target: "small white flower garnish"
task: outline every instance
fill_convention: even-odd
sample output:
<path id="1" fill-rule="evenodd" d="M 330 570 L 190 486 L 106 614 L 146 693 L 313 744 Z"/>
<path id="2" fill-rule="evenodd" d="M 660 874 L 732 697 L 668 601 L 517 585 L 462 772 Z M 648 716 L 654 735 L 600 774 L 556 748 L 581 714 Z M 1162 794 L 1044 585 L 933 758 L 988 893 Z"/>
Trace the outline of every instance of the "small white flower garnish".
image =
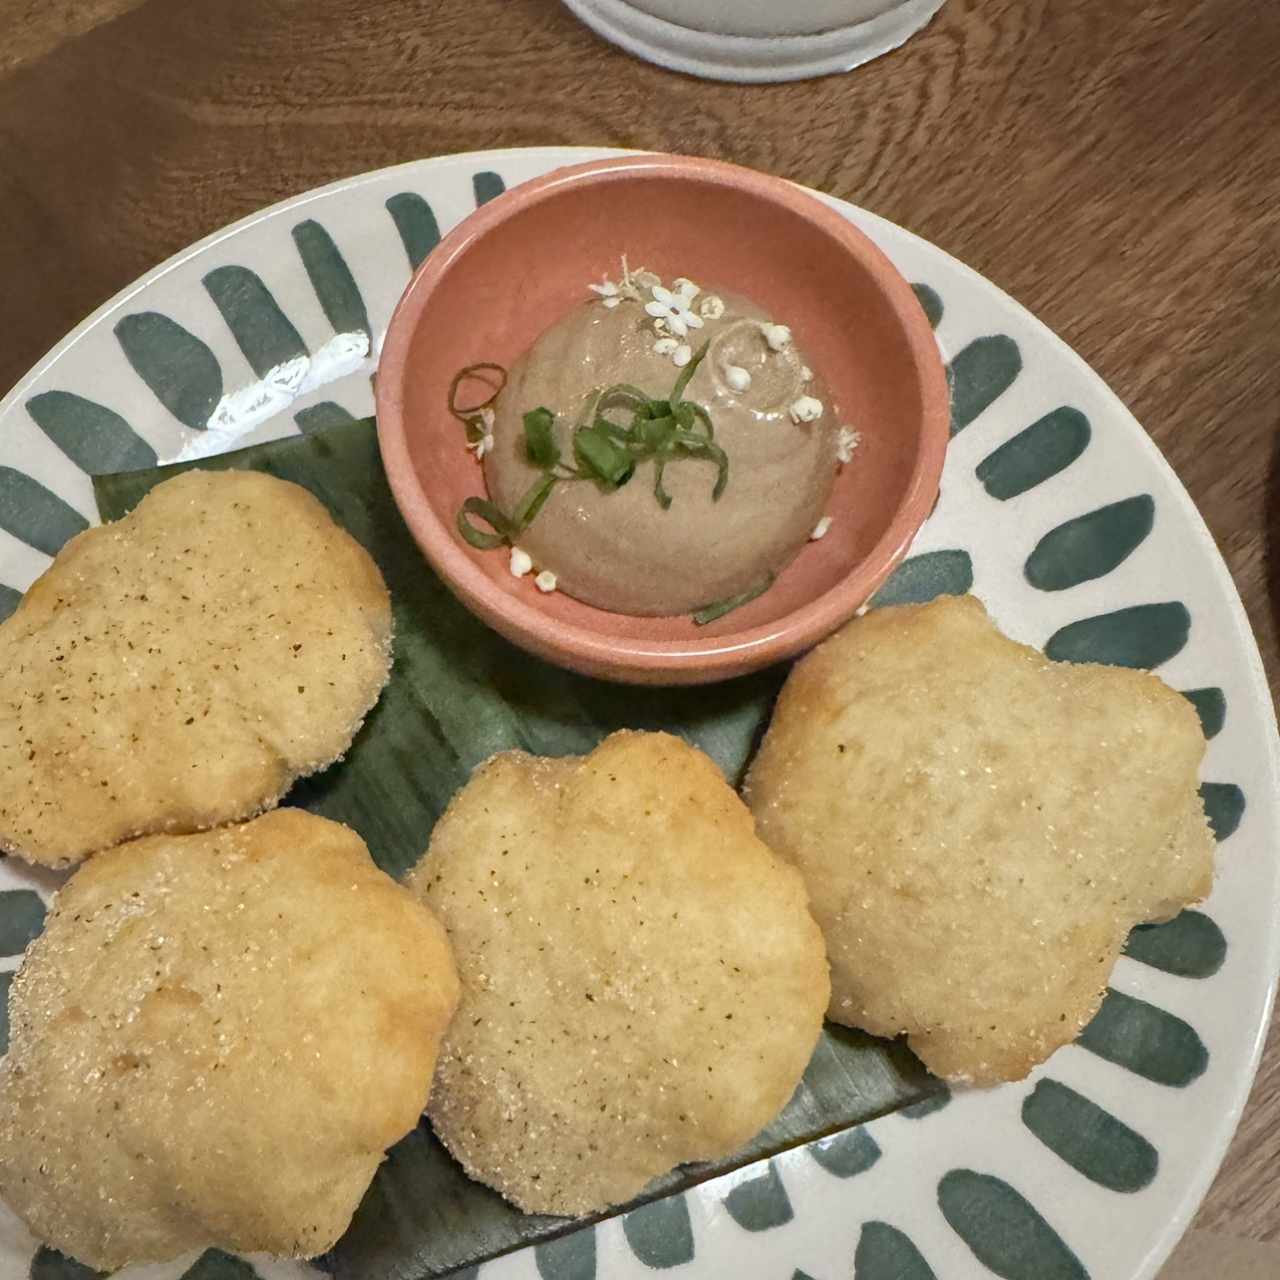
<path id="1" fill-rule="evenodd" d="M 621 278 L 617 283 L 604 278 L 600 284 L 591 284 L 587 287 L 597 294 L 605 307 L 612 309 L 625 300 L 642 301 L 641 289 L 649 289 L 662 283 L 659 277 L 643 268 L 631 271 L 625 253 L 621 259 Z"/>
<path id="2" fill-rule="evenodd" d="M 810 535 L 810 540 L 816 541 L 822 539 L 830 529 L 834 519 L 829 515 L 824 515 L 815 526 Z"/>
<path id="3" fill-rule="evenodd" d="M 802 366 L 800 372 L 800 376 L 802 383 L 807 383 L 813 380 L 813 371 L 807 366 Z"/>
<path id="4" fill-rule="evenodd" d="M 475 458 L 479 461 L 494 448 L 494 440 L 493 429 L 495 421 L 495 411 L 490 407 L 486 407 L 479 410 L 476 416 L 480 419 L 482 435 L 477 440 L 467 442 L 465 447 L 474 453 Z"/>
<path id="5" fill-rule="evenodd" d="M 703 296 L 698 305 L 698 312 L 705 320 L 717 320 L 723 316 L 726 309 L 724 301 L 717 295 L 709 294 Z"/>
<path id="6" fill-rule="evenodd" d="M 731 365 L 725 368 L 724 377 L 726 385 L 735 392 L 741 393 L 749 390 L 752 384 L 752 378 L 750 372 L 741 366 Z"/>
<path id="7" fill-rule="evenodd" d="M 698 288 L 685 280 L 686 287 L 675 293 L 660 285 L 654 286 L 651 290 L 653 300 L 645 304 L 646 313 L 665 322 L 671 333 L 681 337 L 687 336 L 689 329 L 703 328 L 704 320 L 692 310 L 690 306 Z"/>
<path id="8" fill-rule="evenodd" d="M 557 588 L 557 578 L 555 574 L 548 570 L 543 570 L 537 574 L 534 580 L 535 585 L 540 592 L 547 593 L 554 592 Z"/>
<path id="9" fill-rule="evenodd" d="M 812 422 L 820 418 L 824 412 L 824 407 L 821 401 L 812 396 L 804 395 L 795 400 L 789 407 L 789 414 L 793 422 L 797 424 Z"/>
<path id="10" fill-rule="evenodd" d="M 672 354 L 672 362 L 678 368 L 682 368 L 689 364 L 692 358 L 692 347 L 688 344 L 679 344 Z"/>
<path id="11" fill-rule="evenodd" d="M 842 426 L 838 431 L 836 456 L 839 463 L 846 464 L 850 462 L 855 451 L 861 440 L 860 433 L 846 426 Z"/>
<path id="12" fill-rule="evenodd" d="M 530 555 L 521 548 L 513 546 L 510 553 L 510 573 L 517 578 L 521 578 L 527 575 L 533 568 L 533 561 Z"/>
<path id="13" fill-rule="evenodd" d="M 669 356 L 674 354 L 680 346 L 678 339 L 671 337 L 663 337 L 654 343 L 652 350 L 656 354 L 663 356 Z"/>
<path id="14" fill-rule="evenodd" d="M 780 324 L 762 323 L 760 327 L 761 333 L 770 349 L 775 352 L 781 352 L 791 344 L 792 334 L 788 326 Z"/>
<path id="15" fill-rule="evenodd" d="M 619 284 L 604 279 L 602 283 L 588 285 L 589 289 L 599 295 L 605 307 L 611 309 L 619 305 L 622 300 Z"/>

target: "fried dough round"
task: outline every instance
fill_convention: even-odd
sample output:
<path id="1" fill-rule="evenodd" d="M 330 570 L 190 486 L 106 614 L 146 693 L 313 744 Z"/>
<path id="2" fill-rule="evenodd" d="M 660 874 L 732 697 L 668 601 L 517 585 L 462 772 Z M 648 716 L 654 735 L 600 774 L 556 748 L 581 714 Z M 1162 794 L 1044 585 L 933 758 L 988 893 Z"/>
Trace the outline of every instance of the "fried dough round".
<path id="1" fill-rule="evenodd" d="M 282 809 L 247 823 L 201 835 L 148 837 L 104 853 L 82 867 L 57 896 L 44 933 L 31 946 L 10 992 L 10 1051 L 0 1063 L 0 1194 L 38 1237 L 91 1267 L 109 1269 L 207 1247 L 308 1257 L 327 1250 L 344 1230 L 387 1148 L 415 1125 L 426 1103 L 441 1037 L 456 1004 L 458 985 L 444 929 L 427 908 L 375 867 L 361 839 L 346 827 L 295 809 Z"/>
<path id="2" fill-rule="evenodd" d="M 70 541 L 0 629 L 0 849 L 49 866 L 64 866 L 138 835 L 199 830 L 252 816 L 276 803 L 295 779 L 325 767 L 343 754 L 389 676 L 391 625 L 389 596 L 374 561 L 306 489 L 258 472 L 196 470 L 160 484 L 124 520 L 88 530 Z"/>
<path id="3" fill-rule="evenodd" d="M 468 1172 L 528 1212 L 576 1215 L 630 1199 L 651 1179 L 686 1161 L 720 1158 L 744 1144 L 785 1106 L 806 1067 L 820 1030 L 830 986 L 821 935 L 808 910 L 802 879 L 757 840 L 749 813 L 706 755 L 663 733 L 615 733 L 587 757 L 544 760 L 513 751 L 482 765 L 439 821 L 427 854 L 407 882 L 441 916 L 454 947 L 464 994 L 442 1050 L 429 1115 L 437 1133 Z"/>
<path id="4" fill-rule="evenodd" d="M 1214 845 L 1196 789 L 1204 742 L 1193 706 L 1152 674 L 1112 667 L 1056 663 L 1000 634 L 977 599 L 947 597 L 928 605 L 878 609 L 856 620 L 799 663 L 790 675 L 749 778 L 747 795 L 764 840 L 802 871 L 827 942 L 834 988 L 828 1017 L 887 1037 L 903 1033 L 928 1067 L 942 1077 L 978 1083 L 1017 1079 L 1077 1035 L 1099 1007 L 1113 966 L 1132 925 L 1166 918 L 1210 892 Z"/>

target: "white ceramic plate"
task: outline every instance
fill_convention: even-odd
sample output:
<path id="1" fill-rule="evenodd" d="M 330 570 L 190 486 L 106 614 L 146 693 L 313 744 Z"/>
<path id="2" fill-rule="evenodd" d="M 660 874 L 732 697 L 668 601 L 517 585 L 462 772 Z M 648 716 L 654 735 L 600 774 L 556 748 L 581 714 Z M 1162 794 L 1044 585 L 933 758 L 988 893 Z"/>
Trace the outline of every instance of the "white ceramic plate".
<path id="1" fill-rule="evenodd" d="M 678 1267 L 684 1275 L 929 1280 L 998 1275 L 1011 1280 L 1142 1280 L 1155 1274 L 1211 1181 L 1244 1104 L 1267 1023 L 1277 962 L 1277 747 L 1274 715 L 1255 644 L 1224 564 L 1189 499 L 1144 432 L 1095 373 L 1019 305 L 943 252 L 873 215 L 831 199 L 921 285 L 954 376 L 954 434 L 937 510 L 922 532 L 897 589 L 914 595 L 972 584 L 1010 634 L 1063 656 L 1148 665 L 1194 698 L 1212 736 L 1204 768 L 1206 801 L 1222 841 L 1216 890 L 1202 909 L 1137 937 L 1115 971 L 1110 999 L 1081 1044 L 1064 1049 L 1028 1081 L 889 1116 L 694 1188 L 657 1215 L 646 1209 L 484 1266 L 483 1279 L 620 1280 Z M 65 538 L 96 517 L 88 474 L 223 449 L 372 410 L 366 332 L 381 334 L 411 269 L 439 234 L 505 185 L 607 152 L 533 148 L 440 158 L 354 178 L 285 202 L 210 237 L 145 276 L 76 329 L 0 404 L 0 610 L 7 612 Z M 11 972 L 55 882 L 10 860 L 0 865 L 0 969 Z M 37 1246 L 13 1216 L 0 1212 L 0 1276 L 27 1276 Z M 194 1276 L 243 1276 L 228 1259 L 207 1258 Z M 184 1275 L 190 1261 L 130 1272 L 156 1280 Z M 35 1271 L 43 1277 L 78 1274 L 44 1252 Z M 261 1276 L 307 1274 L 304 1266 L 256 1261 Z"/>

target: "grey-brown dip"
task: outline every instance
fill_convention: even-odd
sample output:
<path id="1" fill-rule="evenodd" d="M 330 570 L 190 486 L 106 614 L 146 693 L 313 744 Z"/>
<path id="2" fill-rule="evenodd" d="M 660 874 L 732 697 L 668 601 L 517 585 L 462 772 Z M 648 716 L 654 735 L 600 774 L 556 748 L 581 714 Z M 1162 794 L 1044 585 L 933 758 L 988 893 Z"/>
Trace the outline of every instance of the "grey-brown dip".
<path id="1" fill-rule="evenodd" d="M 550 327 L 515 364 L 497 404 L 493 446 L 484 463 L 489 496 L 505 511 L 512 511 L 540 473 L 526 457 L 523 414 L 542 405 L 556 414 L 556 438 L 564 458 L 573 458 L 572 431 L 598 390 L 619 383 L 633 384 L 655 399 L 668 396 L 680 372 L 671 351 L 654 345 L 710 346 L 683 395 L 707 408 L 714 423 L 715 439 L 729 459 L 728 482 L 718 502 L 711 499 L 718 469 L 707 459 L 686 458 L 666 466 L 663 482 L 672 504 L 665 510 L 654 495 L 654 462 L 643 461 L 623 487 L 607 492 L 588 480 L 560 483 L 517 543 L 541 570 L 552 570 L 562 591 L 599 608 L 632 615 L 675 615 L 758 588 L 796 556 L 824 514 L 835 477 L 838 422 L 828 391 L 783 331 L 767 328 L 770 318 L 750 301 L 732 295 L 699 293 L 688 306 L 704 323 L 679 338 L 657 327 L 642 303 L 652 295 L 644 288 L 641 301 L 587 302 Z M 795 421 L 796 402 L 808 397 L 801 411 L 823 407 L 813 422 Z M 745 369 L 751 384 L 741 391 L 742 374 Z"/>

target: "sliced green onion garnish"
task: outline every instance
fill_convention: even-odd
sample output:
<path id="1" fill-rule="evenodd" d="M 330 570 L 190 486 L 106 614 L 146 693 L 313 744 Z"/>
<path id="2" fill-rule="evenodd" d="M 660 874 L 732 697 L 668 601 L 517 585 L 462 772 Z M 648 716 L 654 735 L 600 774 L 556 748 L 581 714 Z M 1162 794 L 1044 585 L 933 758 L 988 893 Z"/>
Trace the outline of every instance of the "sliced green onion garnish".
<path id="1" fill-rule="evenodd" d="M 774 575 L 770 573 L 762 583 L 738 595 L 706 605 L 693 613 L 692 619 L 696 625 L 705 625 L 718 619 L 761 596 L 773 585 Z"/>
<path id="2" fill-rule="evenodd" d="M 509 516 L 490 500 L 474 496 L 463 503 L 457 517 L 458 531 L 468 544 L 484 551 L 511 543 L 534 521 L 557 483 L 591 479 L 607 490 L 615 490 L 630 480 L 638 461 L 654 461 L 654 498 L 665 511 L 673 502 L 664 485 L 665 466 L 684 457 L 712 461 L 718 468 L 711 498 L 718 501 L 728 483 L 729 463 L 725 451 L 713 442 L 714 426 L 707 408 L 682 396 L 708 351 L 706 342 L 678 375 L 670 396 L 661 400 L 630 384 L 617 384 L 588 394 L 572 435 L 575 466 L 564 460 L 555 436 L 555 415 L 543 405 L 523 414 L 526 459 L 541 472 Z M 451 382 L 448 400 L 450 412 L 464 424 L 469 442 L 481 441 L 486 431 L 485 412 L 496 400 L 507 383 L 507 371 L 498 364 L 483 362 L 464 367 Z M 496 385 L 487 399 L 464 407 L 457 402 L 464 381 L 491 373 L 496 375 Z M 710 621 L 751 598 L 758 592 L 700 609 L 696 621 Z M 627 426 L 604 415 L 609 412 L 631 415 Z"/>
<path id="3" fill-rule="evenodd" d="M 713 501 L 717 501 L 722 494 L 727 483 L 729 466 L 727 456 L 722 448 L 704 436 L 690 432 L 676 431 L 674 438 L 675 443 L 688 454 L 713 461 L 717 464 L 718 472 L 717 479 L 712 492 Z"/>
<path id="4" fill-rule="evenodd" d="M 560 461 L 560 451 L 554 439 L 554 416 L 550 410 L 544 407 L 539 407 L 523 414 L 526 451 L 529 461 L 542 469 L 550 469 Z"/>
<path id="5" fill-rule="evenodd" d="M 588 395 L 578 416 L 574 429 L 579 429 L 592 423 L 598 415 L 605 393 L 602 389 L 597 389 Z"/>
<path id="6" fill-rule="evenodd" d="M 693 356 L 689 363 L 682 369 L 669 398 L 669 403 L 675 404 L 683 398 L 683 393 L 707 353 L 709 346 L 709 342 L 705 342 Z"/>
<path id="7" fill-rule="evenodd" d="M 450 413 L 464 423 L 494 403 L 505 386 L 508 375 L 505 367 L 491 362 L 481 362 L 467 366 L 459 371 L 452 381 L 448 392 L 448 406 Z M 471 377 L 483 381 L 477 376 L 485 372 L 491 372 L 498 375 L 497 385 L 486 399 L 465 407 L 457 404 L 457 395 L 463 383 Z"/>
<path id="8" fill-rule="evenodd" d="M 689 407 L 692 411 L 695 419 L 705 427 L 708 438 L 714 438 L 714 428 L 710 414 L 705 407 L 695 402 L 682 401 L 680 405 Z"/>
<path id="9" fill-rule="evenodd" d="M 661 452 L 673 441 L 677 434 L 677 420 L 669 414 L 660 418 L 650 419 L 638 424 L 636 430 L 640 443 L 644 445 L 647 451 L 655 453 Z"/>
<path id="10" fill-rule="evenodd" d="M 661 507 L 665 510 L 671 506 L 672 499 L 663 486 L 663 479 L 666 461 L 660 457 L 655 462 L 655 477 L 654 494 Z"/>
<path id="11" fill-rule="evenodd" d="M 606 388 L 604 394 L 641 403 L 647 403 L 650 398 L 648 394 L 633 384 L 627 384 L 618 383 Z"/>
<path id="12" fill-rule="evenodd" d="M 625 444 L 633 438 L 631 429 L 623 427 L 604 418 L 598 418 L 593 425 L 596 431 L 602 432 L 618 442 Z"/>
<path id="13" fill-rule="evenodd" d="M 634 462 L 628 450 L 616 441 L 607 433 L 587 427 L 576 432 L 574 436 L 575 455 L 582 466 L 594 475 L 597 480 L 606 487 L 616 489 L 629 478 L 634 468 Z"/>
<path id="14" fill-rule="evenodd" d="M 491 501 L 477 497 L 470 497 L 464 501 L 457 517 L 457 526 L 462 537 L 472 546 L 482 550 L 490 550 L 512 541 L 516 533 L 512 523 L 501 510 Z M 493 532 L 487 532 L 471 523 L 470 516 L 477 517 L 489 525 Z"/>
<path id="15" fill-rule="evenodd" d="M 712 491 L 712 501 L 718 501 L 722 495 L 727 485 L 729 473 L 729 462 L 724 450 L 717 445 L 710 443 L 706 446 L 706 453 L 716 461 L 718 469 L 717 479 Z"/>
<path id="16" fill-rule="evenodd" d="M 558 477 L 550 472 L 546 472 L 526 492 L 515 509 L 511 521 L 517 534 L 527 528 L 538 514 L 557 482 Z"/>

